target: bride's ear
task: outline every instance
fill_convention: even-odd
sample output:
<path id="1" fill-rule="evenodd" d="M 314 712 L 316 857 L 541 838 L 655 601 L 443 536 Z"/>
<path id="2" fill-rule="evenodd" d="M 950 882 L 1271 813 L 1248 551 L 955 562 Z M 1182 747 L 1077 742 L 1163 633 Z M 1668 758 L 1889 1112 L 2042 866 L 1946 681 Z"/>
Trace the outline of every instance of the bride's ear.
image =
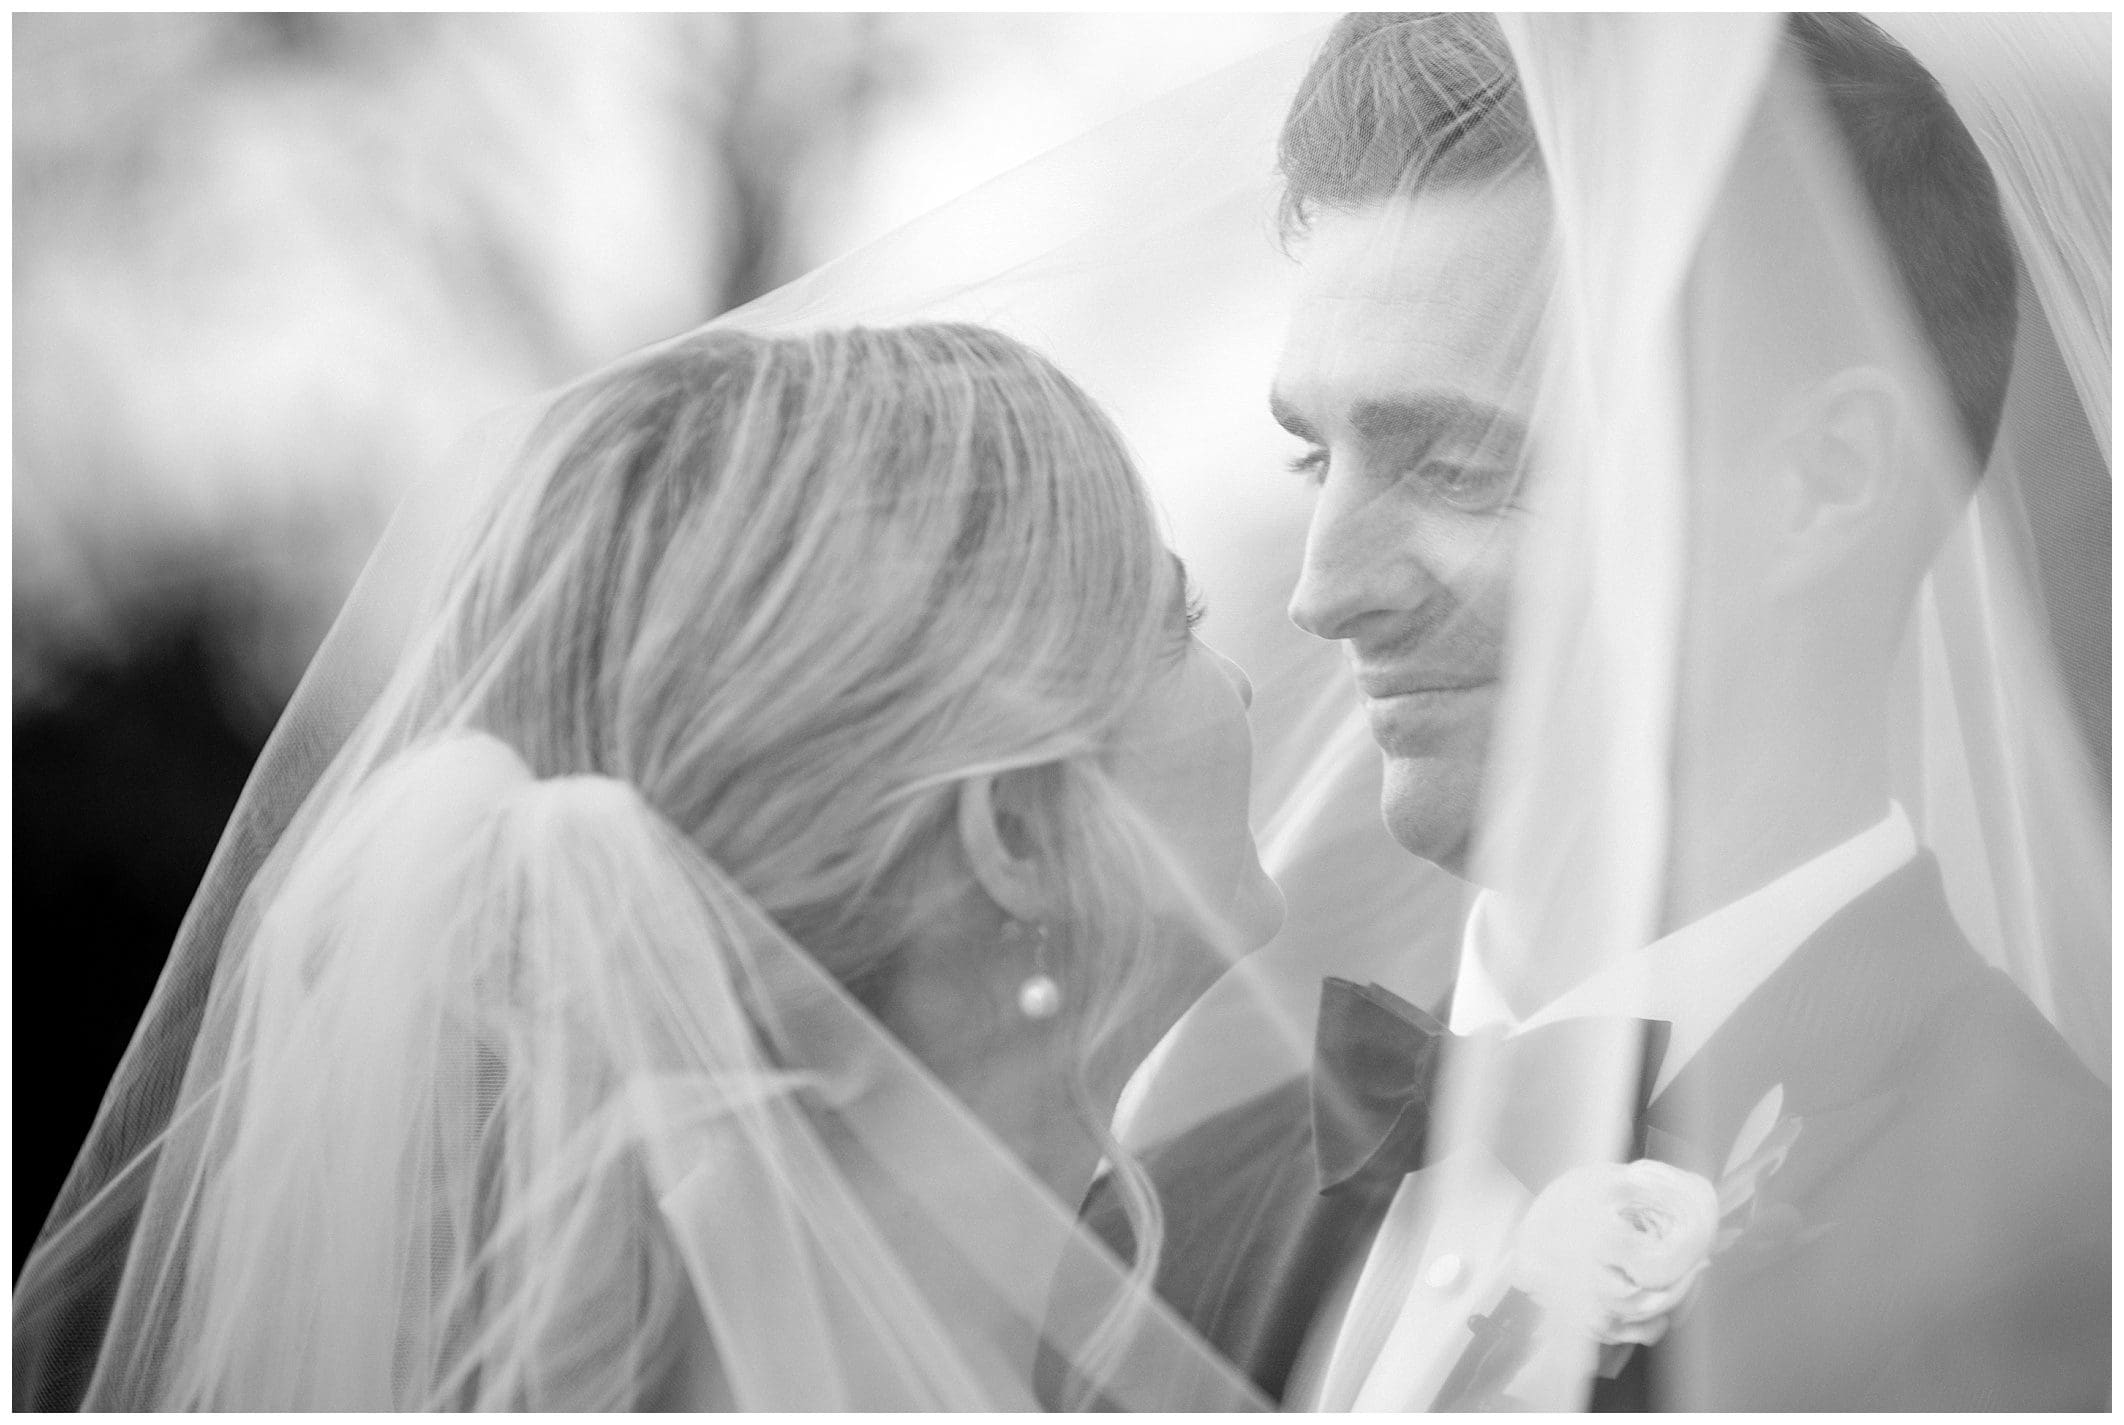
<path id="1" fill-rule="evenodd" d="M 1026 779 L 1005 774 L 976 776 L 958 784 L 957 829 L 966 863 L 987 895 L 1010 917 L 1030 923 L 1042 920 L 1047 908 L 1037 860 L 1032 853 L 1023 818 L 1015 806 L 1026 788 Z"/>

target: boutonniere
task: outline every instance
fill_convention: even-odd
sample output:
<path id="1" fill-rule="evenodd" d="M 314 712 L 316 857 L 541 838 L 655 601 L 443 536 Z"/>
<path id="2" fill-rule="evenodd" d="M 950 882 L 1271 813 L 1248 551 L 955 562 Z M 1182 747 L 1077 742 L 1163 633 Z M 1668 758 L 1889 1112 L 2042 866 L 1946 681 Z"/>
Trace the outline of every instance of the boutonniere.
<path id="1" fill-rule="evenodd" d="M 1802 1119 L 1782 1114 L 1783 1085 L 1775 1085 L 1746 1117 L 1721 1171 L 1718 1189 L 1720 1228 L 1712 1252 L 1722 1255 L 1759 1237 L 1783 1219 L 1779 1208 L 1766 1208 L 1758 1190 L 1784 1164 L 1801 1131 Z"/>
<path id="2" fill-rule="evenodd" d="M 1600 1374 L 1611 1377 L 1621 1370 L 1632 1348 L 1660 1341 L 1712 1262 L 1782 1220 L 1764 1212 L 1759 1189 L 1784 1163 L 1800 1131 L 1801 1120 L 1783 1115 L 1782 1085 L 1773 1087 L 1746 1117 L 1716 1181 L 1659 1160 L 1584 1165 L 1562 1173 L 1536 1197 L 1518 1228 L 1511 1270 L 1511 1285 L 1540 1307 L 1544 1326 L 1596 1342 L 1601 1348 Z"/>
<path id="3" fill-rule="evenodd" d="M 1801 1119 L 1784 1115 L 1782 1085 L 1774 1086 L 1745 1118 L 1716 1180 L 1649 1157 L 1625 1164 L 1590 1164 L 1564 1171 L 1537 1195 L 1518 1226 L 1510 1267 L 1510 1287 L 1492 1312 L 1469 1319 L 1472 1338 L 1433 1401 L 1433 1410 L 1526 1410 L 1528 1402 L 1507 1392 L 1526 1372 L 1556 1382 L 1549 1369 L 1558 1364 L 1575 1380 L 1586 1343 L 1599 1347 L 1599 1375 L 1612 1378 L 1622 1370 L 1632 1350 L 1661 1340 L 1715 1258 L 1745 1255 L 1768 1239 L 1792 1240 L 1798 1217 L 1788 1205 L 1765 1206 L 1759 1190 L 1783 1165 L 1800 1133 Z"/>

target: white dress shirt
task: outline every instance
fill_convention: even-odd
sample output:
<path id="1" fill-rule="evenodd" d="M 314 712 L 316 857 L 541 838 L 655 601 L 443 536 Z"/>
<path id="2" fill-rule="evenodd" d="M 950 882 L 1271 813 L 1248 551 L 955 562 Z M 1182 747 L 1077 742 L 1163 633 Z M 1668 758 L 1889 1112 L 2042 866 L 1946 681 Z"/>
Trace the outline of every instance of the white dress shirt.
<path id="1" fill-rule="evenodd" d="M 1426 1410 L 1470 1339 L 1467 1318 L 1494 1305 L 1504 1292 L 1511 1234 L 1532 1197 L 1486 1149 L 1464 1148 L 1404 1179 L 1361 1266 L 1340 1285 L 1308 1334 L 1286 1391 L 1286 1409 Z M 1653 1093 L 1662 1091 L 1749 995 L 1833 915 L 1911 859 L 1918 848 L 1903 808 L 1893 803 L 1882 821 L 1743 898 L 1629 955 L 1618 956 L 1560 997 L 1523 1019 L 1514 1016 L 1485 966 L 1484 950 L 1497 910 L 1489 892 L 1477 897 L 1464 935 L 1450 1025 L 1455 1034 L 1498 1028 L 1510 1036 L 1563 1018 L 1616 1015 L 1668 1021 L 1673 1028 Z"/>

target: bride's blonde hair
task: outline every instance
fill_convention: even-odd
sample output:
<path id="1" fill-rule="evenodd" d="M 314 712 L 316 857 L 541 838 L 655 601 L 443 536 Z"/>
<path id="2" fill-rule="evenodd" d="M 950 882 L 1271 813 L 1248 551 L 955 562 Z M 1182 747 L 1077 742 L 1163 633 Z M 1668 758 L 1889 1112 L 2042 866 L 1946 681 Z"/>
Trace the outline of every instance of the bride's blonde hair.
<path id="1" fill-rule="evenodd" d="M 1022 834 L 1050 882 L 1052 963 L 1078 1032 L 1076 1090 L 1090 1130 L 1118 1165 L 1137 1219 L 1138 1273 L 1151 1269 L 1159 1236 L 1154 1199 L 1089 1102 L 1083 1073 L 1152 968 L 1145 882 L 1160 860 L 1099 767 L 1112 728 L 1178 653 L 1172 564 L 1131 458 L 1107 416 L 1051 363 L 1000 333 L 968 325 L 922 325 L 772 338 L 721 329 L 690 337 L 588 380 L 558 403 L 458 578 L 457 629 L 435 664 L 444 685 L 478 690 L 462 718 L 516 748 L 540 778 L 590 772 L 626 780 L 836 977 L 864 997 L 890 978 L 896 955 L 923 937 L 927 888 L 949 859 L 959 784 L 987 773 L 1031 778 Z"/>
<path id="2" fill-rule="evenodd" d="M 16 1343 L 39 1395 L 128 1408 L 616 1407 L 659 1403 L 718 1363 L 733 1402 L 830 1407 L 1017 1402 L 1025 1382 L 997 1369 L 980 1332 L 1002 1308 L 1098 1385 L 1145 1306 L 1161 1233 L 1142 1171 L 1112 1142 L 1085 1073 L 1157 971 L 1148 891 L 1161 851 L 1099 768 L 1113 729 L 1182 646 L 1172 569 L 1141 486 L 1111 423 L 1047 362 L 999 334 L 958 325 L 772 339 L 723 330 L 689 337 L 590 378 L 555 400 L 517 458 L 444 483 L 399 548 L 423 583 L 441 530 L 464 531 L 380 687 L 363 682 L 374 624 L 350 623 L 320 699 L 364 711 L 226 912 L 143 1029 L 145 1071 L 123 1080 L 76 1177 L 88 1183 L 26 1269 Z M 895 966 L 976 883 L 955 850 L 959 787 L 979 775 L 1030 778 L 1015 831 L 1049 879 L 1051 972 L 1063 983 L 1078 1109 L 1125 1183 L 1142 1246 L 1124 1283 L 1102 1261 L 1059 1318 L 1045 1266 L 966 1288 L 961 1247 L 1067 1235 L 1074 1217 L 936 1089 L 885 1012 Z M 983 1048 L 1038 1032 L 1004 1003 Z M 865 1171 L 891 1212 L 872 1215 L 849 1174 Z M 1167 1323 L 1167 1355 L 1191 1361 L 1190 1341 Z"/>

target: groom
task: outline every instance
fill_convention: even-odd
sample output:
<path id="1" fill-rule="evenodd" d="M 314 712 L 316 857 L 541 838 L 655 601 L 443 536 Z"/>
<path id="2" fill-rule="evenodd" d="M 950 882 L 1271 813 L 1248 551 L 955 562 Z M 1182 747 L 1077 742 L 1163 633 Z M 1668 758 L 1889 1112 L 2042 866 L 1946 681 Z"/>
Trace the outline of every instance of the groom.
<path id="1" fill-rule="evenodd" d="M 1595 1384 L 1595 1408 L 2105 1408 L 2108 1400 L 2108 1096 L 2009 981 L 1984 967 L 1949 914 L 1937 867 L 1888 793 L 1886 672 L 1924 569 L 1950 517 L 1901 506 L 1873 392 L 1826 371 L 1789 415 L 1803 436 L 1782 520 L 1733 526 L 1726 554 L 1790 569 L 1796 594 L 1756 610 L 1746 646 L 1697 647 L 1749 728 L 1747 765 L 1695 769 L 1719 795 L 1674 811 L 1701 834 L 1673 873 L 1668 939 L 1644 951 L 1647 965 L 1712 962 L 1717 972 L 1682 992 L 1653 972 L 1654 1000 L 1620 1008 L 1662 1026 L 1664 1053 L 1648 1052 L 1644 1154 L 1699 1165 L 1678 1147 L 1691 1133 L 1727 1144 L 1772 1087 L 1802 1127 L 1789 1163 L 1770 1179 L 1795 1233 L 1745 1273 L 1715 1261 L 1674 1332 Z M 1308 632 L 1344 643 L 1386 762 L 1384 816 L 1410 852 L 1464 875 L 1496 704 L 1518 531 L 1514 501 L 1540 333 L 1548 195 L 1508 51 L 1488 18 L 1352 15 L 1338 25 L 1302 85 L 1281 137 L 1287 215 L 1304 229 L 1302 288 L 1272 398 L 1278 421 L 1309 445 L 1319 493 L 1291 615 Z M 1498 1329 L 1495 1228 L 1441 1206 L 1418 1156 L 1433 1021 L 1382 991 L 1329 982 L 1314 1073 L 1223 1115 L 1147 1156 L 1168 1225 L 1157 1282 L 1167 1300 L 1287 1409 L 1466 1407 L 1466 1365 Z M 1867 21 L 1805 15 L 1787 21 L 1785 44 L 1823 89 L 1978 464 L 1996 430 L 2015 343 L 2014 260 L 1988 169 L 1927 73 Z M 1485 896 L 1471 920 L 1447 1017 L 1454 1031 L 1514 1028 L 1572 985 L 1506 974 L 1486 957 Z M 1124 1253 L 1130 1232 L 1111 1184 L 1094 1191 L 1086 1216 Z"/>

